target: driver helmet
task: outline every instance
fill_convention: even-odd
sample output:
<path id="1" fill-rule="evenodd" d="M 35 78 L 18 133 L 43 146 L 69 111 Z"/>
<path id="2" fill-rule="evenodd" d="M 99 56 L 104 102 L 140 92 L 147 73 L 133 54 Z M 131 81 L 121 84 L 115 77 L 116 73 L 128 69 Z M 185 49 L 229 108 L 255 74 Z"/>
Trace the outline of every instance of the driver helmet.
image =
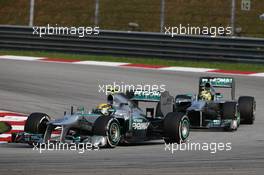
<path id="1" fill-rule="evenodd" d="M 97 107 L 97 108 L 102 114 L 106 116 L 110 115 L 110 109 L 113 107 L 111 105 L 106 103 L 101 103 L 103 104 L 99 104 Z"/>
<path id="2" fill-rule="evenodd" d="M 210 91 L 211 89 L 211 85 L 208 81 L 206 84 L 205 82 L 204 90 Z"/>
<path id="3" fill-rule="evenodd" d="M 207 82 L 206 84 L 205 82 L 204 89 L 201 93 L 200 97 L 204 100 L 208 101 L 212 100 L 211 84 Z"/>

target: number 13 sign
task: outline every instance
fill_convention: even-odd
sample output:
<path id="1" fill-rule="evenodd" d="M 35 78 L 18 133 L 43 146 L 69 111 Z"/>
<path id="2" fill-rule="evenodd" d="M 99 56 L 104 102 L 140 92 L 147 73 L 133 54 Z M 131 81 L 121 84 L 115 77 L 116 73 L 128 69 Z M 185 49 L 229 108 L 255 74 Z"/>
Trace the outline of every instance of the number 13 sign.
<path id="1" fill-rule="evenodd" d="M 241 10 L 248 11 L 250 11 L 251 7 L 251 0 L 242 0 L 241 5 Z"/>

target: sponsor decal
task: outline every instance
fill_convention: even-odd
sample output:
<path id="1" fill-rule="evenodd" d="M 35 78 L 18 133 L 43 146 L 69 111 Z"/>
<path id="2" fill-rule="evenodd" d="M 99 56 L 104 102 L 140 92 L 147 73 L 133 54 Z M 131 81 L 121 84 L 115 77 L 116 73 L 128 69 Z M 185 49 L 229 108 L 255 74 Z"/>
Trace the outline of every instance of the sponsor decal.
<path id="1" fill-rule="evenodd" d="M 146 130 L 148 127 L 150 123 L 148 122 L 143 122 L 143 120 L 141 119 L 134 119 L 132 124 L 132 128 L 135 130 Z"/>
<path id="2" fill-rule="evenodd" d="M 203 78 L 201 84 L 202 87 L 205 83 L 209 82 L 212 86 L 222 86 L 231 87 L 232 83 L 232 78 L 210 78 L 212 79 L 207 78 Z"/>
<path id="3" fill-rule="evenodd" d="M 158 91 L 135 91 L 134 94 L 135 98 L 150 99 L 158 99 L 156 100 L 160 99 L 161 93 Z"/>

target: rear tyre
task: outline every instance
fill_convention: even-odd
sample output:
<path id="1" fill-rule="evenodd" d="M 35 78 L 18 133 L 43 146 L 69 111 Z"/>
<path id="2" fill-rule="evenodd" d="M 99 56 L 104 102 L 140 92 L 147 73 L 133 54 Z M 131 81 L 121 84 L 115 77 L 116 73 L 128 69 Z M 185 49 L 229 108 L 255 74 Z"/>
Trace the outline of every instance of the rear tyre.
<path id="1" fill-rule="evenodd" d="M 241 124 L 253 124 L 255 119 L 256 103 L 254 97 L 246 96 L 241 96 L 238 101 L 240 114 L 241 122 Z"/>
<path id="2" fill-rule="evenodd" d="M 187 139 L 189 135 L 190 129 L 190 123 L 189 119 L 184 113 L 176 112 L 172 112 L 167 114 L 164 120 L 164 139 L 166 143 L 178 143 L 178 144 L 186 142 Z"/>
<path id="3" fill-rule="evenodd" d="M 44 113 L 33 113 L 29 115 L 25 124 L 25 128 L 24 131 L 29 133 L 36 134 L 44 134 L 46 130 L 47 126 L 47 122 L 50 121 L 51 118 L 46 114 Z"/>
<path id="4" fill-rule="evenodd" d="M 107 117 L 103 116 L 105 117 L 100 117 L 97 119 L 93 129 L 93 134 L 95 135 L 106 136 L 107 142 L 105 146 L 109 148 L 113 148 L 117 146 L 119 144 L 121 137 L 121 130 L 120 125 L 118 121 L 112 117 Z"/>

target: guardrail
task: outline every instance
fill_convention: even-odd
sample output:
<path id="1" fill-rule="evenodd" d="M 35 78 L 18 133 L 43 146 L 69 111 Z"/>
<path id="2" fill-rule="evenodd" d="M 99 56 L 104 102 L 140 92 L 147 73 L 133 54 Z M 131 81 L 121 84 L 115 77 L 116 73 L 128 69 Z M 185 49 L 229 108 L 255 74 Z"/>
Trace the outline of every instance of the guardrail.
<path id="1" fill-rule="evenodd" d="M 33 50 L 39 50 L 88 54 L 114 55 L 119 56 L 160 58 L 164 59 L 191 60 L 206 60 L 242 62 L 260 63 L 264 63 L 264 39 L 252 38 L 241 38 L 219 37 L 213 38 L 209 36 L 175 36 L 172 38 L 171 36 L 159 33 L 131 32 L 109 31 L 100 31 L 100 35 L 88 35 L 82 38 L 76 36 L 64 35 L 47 35 L 40 37 L 37 35 L 33 35 L 33 29 L 28 27 L 8 26 L 0 26 L 0 49 Z"/>

